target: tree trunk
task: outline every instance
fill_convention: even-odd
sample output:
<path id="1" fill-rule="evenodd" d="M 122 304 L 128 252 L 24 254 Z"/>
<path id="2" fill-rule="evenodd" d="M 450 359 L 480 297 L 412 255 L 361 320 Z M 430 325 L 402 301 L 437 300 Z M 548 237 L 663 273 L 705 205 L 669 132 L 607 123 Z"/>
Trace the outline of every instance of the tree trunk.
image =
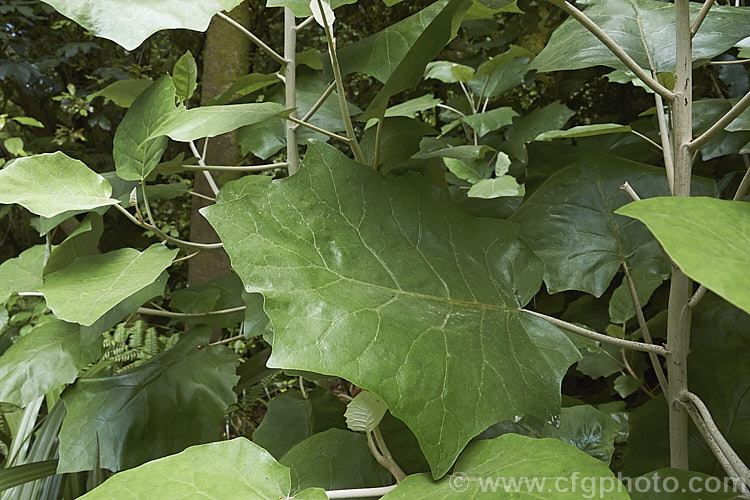
<path id="1" fill-rule="evenodd" d="M 249 68 L 250 42 L 241 32 L 218 17 L 214 17 L 207 31 L 203 59 L 202 89 L 201 98 L 202 103 L 222 92 L 238 78 L 247 73 Z M 193 285 L 222 276 L 230 271 L 229 258 L 223 250 L 202 251 L 188 262 L 188 284 Z M 237 163 L 239 155 L 234 132 L 210 139 L 207 151 L 206 165 L 233 165 Z M 210 203 L 200 198 L 192 197 L 190 240 L 200 242 L 215 242 L 219 239 L 213 229 L 197 210 Z M 246 27 L 249 23 L 250 14 L 247 0 L 228 14 Z M 203 173 L 197 172 L 195 178 L 194 191 L 210 196 L 213 194 Z"/>

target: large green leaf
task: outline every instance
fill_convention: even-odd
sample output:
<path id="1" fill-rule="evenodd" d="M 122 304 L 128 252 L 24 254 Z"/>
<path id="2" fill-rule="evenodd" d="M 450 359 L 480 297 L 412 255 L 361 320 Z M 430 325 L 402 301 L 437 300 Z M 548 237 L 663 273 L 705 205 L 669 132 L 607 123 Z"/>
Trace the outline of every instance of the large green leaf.
<path id="1" fill-rule="evenodd" d="M 199 349 L 195 346 L 207 344 L 207 335 L 189 333 L 174 348 L 158 355 L 136 368 L 113 377 L 95 378 L 81 378 L 62 395 L 67 414 L 60 433 L 60 461 L 57 473 L 90 470 L 98 460 L 103 468 L 116 471 L 137 466 L 150 460 L 181 451 L 187 446 L 213 441 L 218 437 L 218 427 L 225 409 L 237 399 L 232 389 L 238 378 L 235 374 L 236 356 L 232 351 L 222 346 Z"/>
<path id="2" fill-rule="evenodd" d="M 448 4 L 450 0 L 438 0 L 433 4 L 401 21 L 391 25 L 379 32 L 366 38 L 350 44 L 337 51 L 342 74 L 358 72 L 372 76 L 381 82 L 386 83 L 406 56 L 416 45 L 420 37 L 435 20 Z M 426 64 L 426 61 L 420 70 L 420 78 Z"/>
<path id="3" fill-rule="evenodd" d="M 434 186 L 414 175 L 391 179 L 357 164 L 330 146 L 311 142 L 301 170 L 292 177 L 274 182 L 264 194 L 202 209 L 220 236 L 235 268 L 248 290 L 261 292 L 274 327 L 270 366 L 341 376 L 382 397 L 394 415 L 404 421 L 416 435 L 436 477 L 444 475 L 468 440 L 495 422 L 528 413 L 547 419 L 559 414 L 559 383 L 567 368 L 579 355 L 565 335 L 547 323 L 516 310 L 539 290 L 542 267 L 526 245 L 519 241 L 515 223 L 469 217 Z"/>
<path id="4" fill-rule="evenodd" d="M 697 394 L 707 405 L 718 427 L 737 453 L 747 462 L 750 456 L 750 364 L 746 362 L 746 354 L 750 348 L 750 315 L 710 293 L 693 310 L 691 329 L 691 348 L 688 362 L 691 391 Z M 722 471 L 702 439 L 695 445 L 702 448 L 701 456 L 691 451 L 691 469 L 722 475 Z"/>
<path id="5" fill-rule="evenodd" d="M 66 267 L 46 276 L 45 282 L 40 289 L 44 295 L 48 305 L 58 318 L 71 322 L 89 326 L 122 301 L 155 281 L 171 264 L 178 250 L 170 250 L 160 244 L 154 244 L 142 252 L 132 248 L 125 248 L 104 254 L 76 258 L 73 262 Z"/>
<path id="6" fill-rule="evenodd" d="M 747 250 L 750 246 L 750 203 L 703 197 L 686 198 L 680 197 L 662 197 L 642 200 L 619 209 L 617 213 L 629 216 L 642 221 L 656 237 L 669 255 L 687 275 L 745 311 L 750 312 L 750 273 L 746 272 L 750 267 L 750 257 Z"/>
<path id="7" fill-rule="evenodd" d="M 598 297 L 602 295 L 624 262 L 634 271 L 664 276 L 670 270 L 656 241 L 642 225 L 614 213 L 616 209 L 631 201 L 619 187 L 627 180 L 642 198 L 669 194 L 663 169 L 642 164 L 596 151 L 581 150 L 574 158 L 563 164 L 556 166 L 557 170 L 527 198 L 512 218 L 521 224 L 521 234 L 545 265 L 545 281 L 551 294 L 565 290 L 581 290 Z M 694 190 L 711 193 L 713 182 L 694 179 Z"/>
<path id="8" fill-rule="evenodd" d="M 297 444 L 314 434 L 322 432 L 330 428 L 346 428 L 344 413 L 346 409 L 346 405 L 322 388 L 315 388 L 306 398 L 295 391 L 288 391 L 271 400 L 268 406 L 268 410 L 261 423 L 253 434 L 253 440 L 268 451 L 275 457 L 280 458 Z"/>
<path id="9" fill-rule="evenodd" d="M 300 490 L 310 487 L 319 487 L 328 490 L 385 486 L 392 483 L 391 474 L 376 462 L 368 446 L 366 437 L 362 434 L 334 428 L 313 435 L 296 445 L 278 461 L 291 469 L 292 490 Z"/>
<path id="10" fill-rule="evenodd" d="M 439 481 L 433 481 L 428 474 L 417 474 L 409 476 L 392 491 L 384 496 L 383 500 L 406 499 L 410 500 L 433 499 L 513 498 L 518 499 L 565 499 L 604 498 L 615 500 L 625 500 L 630 499 L 623 486 L 604 463 L 588 455 L 569 444 L 553 439 L 536 439 L 516 434 L 505 434 L 494 439 L 477 441 L 470 444 L 456 463 L 455 472 Z"/>
<path id="11" fill-rule="evenodd" d="M 73 382 L 82 368 L 96 359 L 99 353 L 99 346 L 82 344 L 79 325 L 54 320 L 40 324 L 23 336 L 0 357 L 0 402 L 10 403 L 22 407 L 51 390 L 65 384 Z"/>
<path id="12" fill-rule="evenodd" d="M 656 0 L 593 0 L 584 12 L 617 43 L 643 68 L 660 72 L 675 72 L 675 16 L 674 5 Z M 570 70 L 602 65 L 620 69 L 626 69 L 620 60 L 591 33 L 573 18 L 569 18 L 554 32 L 546 46 L 531 64 L 531 68 L 540 71 Z M 729 49 L 738 41 L 748 36 L 747 26 L 750 21 L 750 9 L 714 5 L 692 41 L 692 56 L 694 61 L 705 61 Z M 691 18 L 695 18 L 701 4 L 690 2 Z M 649 62 L 649 53 L 653 63 L 653 69 Z"/>
<path id="13" fill-rule="evenodd" d="M 169 140 L 165 137 L 150 138 L 153 132 L 166 117 L 175 112 L 175 96 L 176 91 L 172 80 L 168 75 L 164 75 L 155 82 L 137 97 L 119 125 L 115 134 L 113 142 L 113 155 L 118 177 L 127 180 L 144 180 L 158 164 Z"/>
<path id="14" fill-rule="evenodd" d="M 153 461 L 136 468 L 116 474 L 101 485 L 80 498 L 84 500 L 152 500 L 156 498 L 198 498 L 232 500 L 264 499 L 274 500 L 291 498 L 290 473 L 288 468 L 276 462 L 266 451 L 244 438 L 236 438 L 232 440 L 193 446 L 180 453 Z M 321 490 L 307 491 L 306 500 L 325 500 L 328 496 Z"/>
<path id="15" fill-rule="evenodd" d="M 33 213 L 50 218 L 68 211 L 87 210 L 116 204 L 117 200 L 111 198 L 112 189 L 110 184 L 101 176 L 90 169 L 82 162 L 71 158 L 61 152 L 56 152 L 18 158 L 0 171 L 0 204 L 19 204 Z"/>
<path id="16" fill-rule="evenodd" d="M 161 136 L 168 136 L 176 141 L 186 142 L 205 137 L 214 137 L 237 129 L 241 127 L 257 123 L 282 113 L 285 109 L 282 105 L 270 102 L 254 103 L 193 108 L 188 110 L 183 109 L 173 113 L 152 130 L 148 139 L 152 140 Z"/>
<path id="17" fill-rule="evenodd" d="M 439 0 L 430 6 L 400 22 L 390 26 L 384 30 L 365 39 L 346 46 L 339 52 L 342 73 L 359 72 L 373 76 L 385 84 L 372 100 L 360 119 L 365 120 L 380 116 L 387 106 L 389 98 L 399 92 L 416 86 L 422 78 L 426 64 L 434 58 L 450 40 L 454 33 L 454 19 L 464 13 L 470 5 L 469 0 Z"/>
<path id="18" fill-rule="evenodd" d="M 22 252 L 18 257 L 7 260 L 0 265 L 0 304 L 4 304 L 12 293 L 19 292 L 36 291 L 42 284 L 42 273 L 45 256 L 45 245 L 37 245 Z"/>
<path id="19" fill-rule="evenodd" d="M 163 0 L 159 2 L 148 0 L 43 0 L 62 14 L 72 19 L 95 35 L 112 40 L 128 50 L 133 50 L 152 34 L 163 29 L 185 28 L 197 31 L 206 31 L 212 17 L 218 12 L 234 8 L 242 0 Z"/>

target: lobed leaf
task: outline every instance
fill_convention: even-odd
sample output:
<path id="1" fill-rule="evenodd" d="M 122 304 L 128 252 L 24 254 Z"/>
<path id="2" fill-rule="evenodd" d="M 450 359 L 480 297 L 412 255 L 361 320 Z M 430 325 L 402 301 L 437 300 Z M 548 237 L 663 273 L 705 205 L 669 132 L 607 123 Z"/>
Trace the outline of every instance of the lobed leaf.
<path id="1" fill-rule="evenodd" d="M 414 175 L 390 179 L 354 162 L 330 146 L 311 142 L 301 170 L 292 177 L 274 183 L 262 194 L 204 208 L 202 212 L 217 231 L 247 290 L 262 292 L 274 329 L 269 366 L 340 376 L 380 396 L 395 415 L 415 433 L 436 477 L 444 475 L 468 440 L 496 421 L 529 413 L 547 419 L 559 413 L 561 377 L 579 355 L 565 335 L 547 323 L 517 310 L 540 289 L 541 267 L 535 256 L 519 241 L 514 222 L 469 217 L 449 201 L 447 195 Z"/>

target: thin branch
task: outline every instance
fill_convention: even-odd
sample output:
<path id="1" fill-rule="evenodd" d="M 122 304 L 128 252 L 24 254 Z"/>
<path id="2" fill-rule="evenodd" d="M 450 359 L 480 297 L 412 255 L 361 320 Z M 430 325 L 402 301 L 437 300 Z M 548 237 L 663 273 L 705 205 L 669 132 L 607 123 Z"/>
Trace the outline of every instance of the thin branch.
<path id="1" fill-rule="evenodd" d="M 690 32 L 690 37 L 692 38 L 695 36 L 701 25 L 707 16 L 711 7 L 714 3 L 715 0 L 705 0 L 705 1 L 699 12 L 697 16 L 694 20 L 691 25 Z"/>
<path id="2" fill-rule="evenodd" d="M 188 193 L 199 198 L 204 199 L 208 201 L 213 203 L 215 202 L 215 198 L 201 194 L 191 190 L 189 190 Z"/>
<path id="3" fill-rule="evenodd" d="M 403 474 L 402 481 L 405 476 L 403 472 L 395 463 L 392 459 L 387 459 L 378 449 L 374 441 L 372 432 L 366 431 L 367 443 L 370 450 L 373 456 L 379 464 L 391 473 L 397 480 L 399 483 L 399 474 Z"/>
<path id="4" fill-rule="evenodd" d="M 637 64 L 618 44 L 587 16 L 566 0 L 561 6 L 563 10 L 569 14 L 601 41 L 611 52 L 650 88 L 667 100 L 671 102 L 674 98 L 674 93 L 662 85 Z"/>
<path id="5" fill-rule="evenodd" d="M 688 402 L 696 409 L 704 423 L 707 430 L 731 465 L 731 466 L 745 481 L 749 486 L 750 478 L 750 469 L 742 460 L 727 441 L 716 425 L 714 420 L 704 402 L 696 395 L 688 391 L 684 391 L 681 395 L 680 401 Z"/>
<path id="6" fill-rule="evenodd" d="M 633 129 L 631 129 L 631 133 L 643 139 L 651 144 L 661 151 L 663 151 L 663 147 L 645 135 Z"/>
<path id="7" fill-rule="evenodd" d="M 735 104 L 730 110 L 719 119 L 708 129 L 699 136 L 688 143 L 688 148 L 691 150 L 697 150 L 710 140 L 715 135 L 721 131 L 727 126 L 745 110 L 750 106 L 750 91 L 744 95 L 742 99 Z"/>
<path id="8" fill-rule="evenodd" d="M 271 170 L 277 168 L 288 168 L 288 162 L 280 162 L 278 163 L 264 164 L 260 165 L 244 166 L 241 165 L 237 166 L 209 165 L 182 165 L 181 168 L 188 170 L 199 170 L 203 171 L 207 170 L 220 171 L 249 172 L 257 172 Z"/>
<path id="9" fill-rule="evenodd" d="M 349 137 L 345 137 L 326 130 L 316 126 L 300 120 L 289 115 L 286 119 L 300 125 L 333 138 L 340 140 L 347 143 L 352 143 L 353 141 Z"/>
<path id="10" fill-rule="evenodd" d="M 168 235 L 156 227 L 143 221 L 141 221 L 136 218 L 120 205 L 117 204 L 113 206 L 135 224 L 156 234 L 160 238 L 172 243 L 177 246 L 205 250 L 223 248 L 223 243 L 200 243 L 182 240 Z"/>
<path id="11" fill-rule="evenodd" d="M 645 319 L 632 275 L 627 264 L 623 261 L 623 268 L 629 288 L 637 320 L 644 338 L 647 344 L 653 345 L 653 341 Z M 667 380 L 659 359 L 654 353 L 648 353 L 648 355 L 660 386 L 663 394 L 669 394 Z"/>
<path id="12" fill-rule="evenodd" d="M 367 164 L 356 137 L 349 112 L 342 76 L 336 51 L 335 43 L 328 21 L 327 16 L 323 15 L 323 25 L 326 36 L 327 44 L 338 95 L 340 108 L 350 146 L 356 160 L 363 165 Z M 325 12 L 322 7 L 321 0 L 317 0 L 321 12 Z"/>
<path id="13" fill-rule="evenodd" d="M 352 489 L 330 490 L 325 492 L 329 499 L 365 498 L 370 497 L 380 497 L 385 495 L 394 489 L 398 485 L 394 485 L 390 486 L 367 488 Z"/>
<path id="14" fill-rule="evenodd" d="M 750 161 L 747 154 L 743 154 L 743 160 L 746 167 L 746 171 L 741 181 L 733 198 L 733 201 L 739 201 L 743 200 L 748 191 L 748 188 L 750 188 Z"/>
<path id="15" fill-rule="evenodd" d="M 138 308 L 137 313 L 139 314 L 162 317 L 173 318 L 198 318 L 216 316 L 231 314 L 243 311 L 247 308 L 244 306 L 240 306 L 238 307 L 215 311 L 212 311 L 204 313 L 185 313 L 162 310 L 142 307 Z"/>
<path id="16" fill-rule="evenodd" d="M 620 189 L 624 191 L 633 201 L 640 201 L 641 199 L 628 182 L 626 181 L 622 186 L 621 184 Z"/>
<path id="17" fill-rule="evenodd" d="M 713 65 L 727 65 L 740 64 L 744 64 L 750 62 L 750 59 L 738 59 L 740 60 L 718 61 L 712 61 L 708 62 L 708 64 Z"/>
<path id="18" fill-rule="evenodd" d="M 264 42 L 245 27 L 233 19 L 220 11 L 217 15 L 224 20 L 242 32 L 255 44 L 264 51 L 271 57 L 281 64 L 286 65 L 286 60 Z"/>
<path id="19" fill-rule="evenodd" d="M 310 109 L 300 120 L 306 122 L 314 115 L 325 102 L 335 89 L 337 84 L 333 81 L 326 90 Z M 296 130 L 301 126 L 295 123 L 294 128 Z"/>
<path id="20" fill-rule="evenodd" d="M 307 18 L 295 27 L 295 31 L 299 31 L 304 28 L 312 22 L 314 21 L 314 16 L 310 16 Z"/>
<path id="21" fill-rule="evenodd" d="M 379 167 L 380 157 L 380 151 L 382 135 L 382 129 L 385 116 L 385 108 L 380 116 L 378 120 L 376 131 L 375 140 L 375 147 L 372 167 L 377 171 Z"/>
<path id="22" fill-rule="evenodd" d="M 244 335 L 240 334 L 232 337 L 214 342 L 212 342 L 207 345 L 208 347 L 227 344 L 235 341 L 240 340 L 245 338 Z M 206 346 L 196 346 L 200 348 L 205 347 Z"/>
<path id="23" fill-rule="evenodd" d="M 374 438 L 385 459 L 391 463 L 391 467 L 390 469 L 398 483 L 402 482 L 406 478 L 406 474 L 394 460 L 390 451 L 378 426 L 376 425 L 373 431 Z"/>
<path id="24" fill-rule="evenodd" d="M 458 82 L 470 106 L 470 108 L 472 112 L 472 114 L 476 114 L 477 109 L 472 95 L 467 88 L 463 82 L 460 81 Z"/>
<path id="25" fill-rule="evenodd" d="M 457 114 L 462 117 L 468 116 L 459 110 L 450 106 L 440 103 L 439 103 L 435 106 L 446 109 Z"/>
<path id="26" fill-rule="evenodd" d="M 528 313 L 546 320 L 556 326 L 567 331 L 595 340 L 620 347 L 643 352 L 650 352 L 664 356 L 668 355 L 668 351 L 662 346 L 655 345 L 621 339 L 592 331 L 556 318 L 538 312 L 525 309 L 518 310 Z"/>
<path id="27" fill-rule="evenodd" d="M 145 181 L 141 182 L 142 193 L 144 204 L 146 211 L 148 219 L 151 225 L 156 226 L 156 223 L 153 216 L 147 196 L 146 189 Z"/>
<path id="28" fill-rule="evenodd" d="M 210 188 L 215 196 L 219 194 L 219 189 L 210 173 L 204 169 L 201 170 Z M 197 159 L 200 167 L 205 167 L 205 157 L 199 153 L 195 144 L 192 140 L 189 142 L 189 146 L 194 155 Z M 205 155 L 205 149 L 203 154 Z M 208 139 L 205 140 L 208 141 Z"/>
<path id="29" fill-rule="evenodd" d="M 750 491 L 750 471 L 726 441 L 721 433 L 715 425 L 710 415 L 705 414 L 693 399 L 686 397 L 679 400 L 684 406 L 704 440 L 726 473 L 732 480 L 734 487 L 747 496 Z M 691 393 L 686 393 L 693 396 L 705 408 L 701 400 Z"/>
<path id="30" fill-rule="evenodd" d="M 200 253 L 200 249 L 186 256 L 179 258 L 176 259 L 172 261 L 172 264 L 174 264 L 191 259 Z"/>
<path id="31" fill-rule="evenodd" d="M 663 156 L 670 194 L 674 189 L 674 154 L 673 154 L 671 138 L 665 114 L 663 101 L 661 95 L 654 93 L 657 114 L 657 118 L 662 146 Z"/>
<path id="32" fill-rule="evenodd" d="M 708 290 L 704 285 L 700 285 L 696 291 L 688 301 L 688 308 L 694 308 L 706 294 Z"/>

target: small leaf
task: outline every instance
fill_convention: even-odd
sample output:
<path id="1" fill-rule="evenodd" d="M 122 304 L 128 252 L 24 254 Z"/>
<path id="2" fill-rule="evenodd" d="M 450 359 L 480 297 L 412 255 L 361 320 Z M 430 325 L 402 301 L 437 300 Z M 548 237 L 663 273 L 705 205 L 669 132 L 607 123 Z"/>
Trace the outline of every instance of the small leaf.
<path id="1" fill-rule="evenodd" d="M 101 176 L 90 169 L 83 162 L 71 158 L 61 152 L 56 152 L 18 158 L 0 171 L 0 204 L 17 203 L 35 214 L 50 218 L 67 211 L 92 209 L 117 204 L 117 200 L 110 198 L 112 191 L 111 185 Z"/>
<path id="2" fill-rule="evenodd" d="M 48 306 L 58 318 L 74 323 L 89 326 L 123 300 L 155 281 L 170 264 L 179 250 L 170 250 L 160 244 L 154 244 L 142 252 L 129 247 L 104 254 L 76 258 L 73 262 L 66 267 L 48 275 L 40 289 L 44 294 Z"/>
<path id="3" fill-rule="evenodd" d="M 138 96 L 148 88 L 153 82 L 149 79 L 128 79 L 114 82 L 103 89 L 89 95 L 86 100 L 90 101 L 97 97 L 101 96 L 112 101 L 117 105 L 124 108 L 129 108 Z"/>
<path id="4" fill-rule="evenodd" d="M 236 438 L 231 440 L 193 446 L 180 453 L 149 462 L 139 467 L 116 474 L 104 483 L 80 498 L 82 500 L 152 500 L 156 498 L 198 498 L 232 500 L 246 500 L 250 498 L 261 500 L 291 499 L 290 476 L 289 469 L 275 461 L 265 450 L 244 438 Z M 327 500 L 324 490 L 311 489 L 304 492 L 308 500 Z M 298 495 L 293 498 L 303 498 Z"/>
<path id="5" fill-rule="evenodd" d="M 288 466 L 291 470 L 292 490 L 299 490 L 310 487 L 319 487 L 328 490 L 386 486 L 392 483 L 391 474 L 376 462 L 368 446 L 365 435 L 340 429 L 333 428 L 314 434 L 296 445 L 278 461 L 283 465 Z M 324 457 L 324 459 L 311 459 L 311 457 Z"/>
<path id="6" fill-rule="evenodd" d="M 750 274 L 744 271 L 750 268 L 750 257 L 747 251 L 750 246 L 750 204 L 744 202 L 723 200 L 705 197 L 684 198 L 680 197 L 661 197 L 642 200 L 620 208 L 617 213 L 635 218 L 643 222 L 656 237 L 669 255 L 687 275 L 745 311 L 750 313 Z"/>
<path id="7" fill-rule="evenodd" d="M 507 196 L 524 196 L 525 190 L 524 185 L 519 185 L 515 178 L 509 175 L 504 175 L 501 177 L 481 180 L 472 186 L 469 190 L 467 195 L 470 197 L 490 199 Z"/>
<path id="8" fill-rule="evenodd" d="M 191 52 L 189 50 L 179 58 L 174 67 L 172 76 L 176 91 L 177 98 L 186 102 L 192 96 L 197 87 L 197 81 L 198 71 L 196 62 Z"/>
<path id="9" fill-rule="evenodd" d="M 34 118 L 27 116 L 18 116 L 11 119 L 22 125 L 29 126 L 37 128 L 44 128 L 44 124 Z"/>
<path id="10" fill-rule="evenodd" d="M 10 154 L 14 156 L 24 156 L 27 154 L 24 150 L 24 143 L 22 139 L 18 137 L 12 137 L 4 140 L 4 145 Z"/>
<path id="11" fill-rule="evenodd" d="M 297 444 L 303 441 L 312 435 L 333 428 L 345 428 L 344 416 L 345 404 L 320 387 L 316 388 L 305 398 L 295 391 L 288 391 L 278 396 L 270 401 L 266 415 L 253 435 L 253 440 L 266 449 L 275 457 L 280 458 Z"/>
<path id="12" fill-rule="evenodd" d="M 617 393 L 623 398 L 625 398 L 632 394 L 640 388 L 643 384 L 643 379 L 636 379 L 629 375 L 620 375 L 615 379 L 614 384 L 614 388 Z"/>
<path id="13" fill-rule="evenodd" d="M 475 166 L 455 158 L 444 158 L 443 161 L 447 169 L 457 177 L 468 182 L 473 184 L 482 181 L 484 177 Z"/>
<path id="14" fill-rule="evenodd" d="M 237 129 L 241 127 L 257 123 L 285 112 L 281 104 L 265 102 L 193 108 L 188 110 L 181 110 L 172 114 L 162 121 L 159 126 L 153 129 L 146 140 L 154 140 L 160 136 L 166 135 L 176 141 L 185 142 L 205 137 L 214 137 Z"/>
<path id="15" fill-rule="evenodd" d="M 321 27 L 325 27 L 332 28 L 335 20 L 335 15 L 328 0 L 310 0 L 310 9 L 315 20 Z"/>
<path id="16" fill-rule="evenodd" d="M 506 132 L 506 141 L 504 149 L 506 152 L 525 163 L 528 161 L 528 155 L 525 144 L 533 141 L 542 133 L 546 131 L 559 129 L 573 116 L 574 112 L 559 102 L 555 102 L 542 108 L 537 109 L 517 120 Z"/>
<path id="17" fill-rule="evenodd" d="M 367 391 L 361 391 L 354 399 L 347 404 L 347 408 L 345 414 L 348 429 L 358 432 L 369 432 L 373 431 L 383 418 L 388 408 L 385 402 L 374 393 Z"/>
<path id="18" fill-rule="evenodd" d="M 460 120 L 470 126 L 481 137 L 491 132 L 511 124 L 513 120 L 519 114 L 509 107 L 501 107 L 485 112 L 466 116 L 461 118 Z"/>
<path id="19" fill-rule="evenodd" d="M 90 212 L 78 226 L 62 243 L 52 250 L 45 266 L 43 275 L 45 275 L 65 267 L 77 257 L 91 255 L 98 253 L 97 247 L 100 238 L 103 233 L 103 221 L 101 216 Z"/>
<path id="20" fill-rule="evenodd" d="M 565 130 L 553 130 L 545 132 L 537 136 L 535 140 L 540 141 L 546 141 L 554 139 L 587 137 L 615 133 L 631 132 L 631 127 L 626 125 L 622 125 L 611 123 L 601 124 L 578 126 Z"/>
<path id="21" fill-rule="evenodd" d="M 176 110 L 174 102 L 175 98 L 175 88 L 172 80 L 168 75 L 164 75 L 145 90 L 137 97 L 117 128 L 113 142 L 113 155 L 117 173 L 124 180 L 144 180 L 158 164 L 167 146 L 168 141 L 166 137 L 151 136 L 153 132 L 163 120 Z"/>
<path id="22" fill-rule="evenodd" d="M 424 74 L 424 79 L 436 79 L 445 83 L 468 82 L 473 79 L 475 69 L 462 64 L 446 61 L 434 61 L 427 64 Z"/>
<path id="23" fill-rule="evenodd" d="M 0 264 L 0 304 L 4 304 L 12 293 L 18 292 L 35 291 L 42 285 L 42 273 L 45 257 L 45 245 L 36 245 L 24 251 L 17 257 L 6 260 Z"/>

